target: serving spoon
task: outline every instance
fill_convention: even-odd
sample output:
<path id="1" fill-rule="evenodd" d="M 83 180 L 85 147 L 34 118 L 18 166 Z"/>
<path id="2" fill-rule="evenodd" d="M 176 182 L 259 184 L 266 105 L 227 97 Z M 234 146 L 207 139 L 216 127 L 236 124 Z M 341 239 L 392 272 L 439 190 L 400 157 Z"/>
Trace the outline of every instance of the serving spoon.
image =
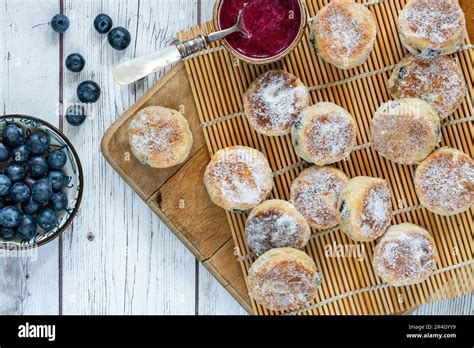
<path id="1" fill-rule="evenodd" d="M 247 36 L 249 36 L 243 24 L 243 9 L 239 11 L 237 21 L 235 25 L 227 29 L 219 31 L 206 35 L 200 35 L 192 39 L 160 50 L 145 56 L 133 59 L 115 67 L 113 71 L 113 77 L 116 82 L 121 85 L 127 85 L 137 81 L 153 73 L 160 71 L 168 66 L 178 62 L 185 58 L 202 50 L 207 48 L 211 43 L 224 38 L 231 34 L 239 32 Z"/>

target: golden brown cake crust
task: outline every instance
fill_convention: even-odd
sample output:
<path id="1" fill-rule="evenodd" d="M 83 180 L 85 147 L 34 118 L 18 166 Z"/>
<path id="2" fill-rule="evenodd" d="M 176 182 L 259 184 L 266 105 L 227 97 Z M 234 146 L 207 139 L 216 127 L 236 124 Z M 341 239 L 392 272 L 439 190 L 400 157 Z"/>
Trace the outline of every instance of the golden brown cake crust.
<path id="1" fill-rule="evenodd" d="M 355 241 L 364 242 L 372 241 L 384 234 L 390 225 L 392 216 L 391 195 L 386 181 L 378 178 L 364 177 L 357 177 L 349 180 L 339 197 L 337 213 L 340 225 L 340 229 Z"/>
<path id="2" fill-rule="evenodd" d="M 351 0 L 336 0 L 331 2 L 320 10 L 316 16 L 316 20 L 313 26 L 316 50 L 326 62 L 330 63 L 341 69 L 348 69 L 353 68 L 364 63 L 374 47 L 377 31 L 375 19 L 369 10 L 364 6 Z"/>
<path id="3" fill-rule="evenodd" d="M 338 162 L 349 156 L 356 142 L 357 128 L 355 120 L 346 110 L 335 104 L 327 102 L 321 102 L 303 110 L 293 126 L 291 135 L 294 148 L 298 156 L 311 163 L 321 166 Z"/>
<path id="4" fill-rule="evenodd" d="M 441 215 L 454 215 L 468 210 L 474 203 L 474 161 L 471 157 L 459 150 L 445 147 L 436 151 L 418 166 L 416 171 L 414 180 L 416 193 L 422 205 L 434 213 Z"/>
<path id="5" fill-rule="evenodd" d="M 441 127 L 439 118 L 436 113 L 430 105 L 420 99 L 403 99 L 396 101 L 390 101 L 382 105 L 377 111 L 372 121 L 371 134 L 371 140 L 372 144 L 379 154 L 397 163 L 409 165 L 418 164 L 428 156 L 435 148 L 441 140 Z"/>
<path id="6" fill-rule="evenodd" d="M 407 223 L 402 224 L 390 227 L 387 232 L 381 239 L 374 250 L 373 265 L 375 272 L 386 282 L 393 286 L 401 286 L 419 283 L 426 279 L 436 268 L 437 256 L 437 251 L 435 243 L 429 232 L 418 226 Z"/>
<path id="7" fill-rule="evenodd" d="M 291 186 L 291 201 L 299 212 L 306 218 L 310 226 L 319 229 L 327 229 L 336 226 L 338 222 L 336 211 L 337 211 L 337 204 L 340 193 L 349 180 L 343 172 L 333 167 L 320 167 L 314 166 L 303 171 L 295 180 Z"/>
<path id="8" fill-rule="evenodd" d="M 260 151 L 250 148 L 242 146 L 235 146 L 220 150 L 213 156 L 204 173 L 204 183 L 211 199 L 215 204 L 227 210 L 236 211 L 246 211 L 256 206 L 265 200 L 270 193 L 273 187 L 273 177 L 271 169 L 266 158 Z"/>
<path id="9" fill-rule="evenodd" d="M 292 126 L 299 113 L 310 104 L 310 98 L 308 90 L 298 78 L 288 72 L 280 70 L 272 70 L 263 74 L 251 84 L 244 96 L 244 112 L 251 126 L 259 133 L 269 136 L 277 136 L 289 134 Z"/>
<path id="10" fill-rule="evenodd" d="M 277 248 L 288 247 L 299 249 L 304 248 L 308 242 L 311 234 L 310 228 L 304 217 L 301 215 L 291 203 L 281 200 L 274 199 L 266 201 L 254 208 L 249 215 L 245 227 L 245 241 L 256 255 L 260 255 L 271 249 Z"/>
<path id="11" fill-rule="evenodd" d="M 398 64 L 389 81 L 388 86 L 391 96 L 396 99 L 411 98 L 419 98 L 429 103 L 437 113 L 442 120 L 455 112 L 465 98 L 466 85 L 461 68 L 449 57 L 443 56 L 432 59 L 422 59 L 409 54 Z"/>
<path id="12" fill-rule="evenodd" d="M 258 258 L 251 267 L 249 271 L 248 283 L 249 295 L 263 306 L 271 310 L 280 311 L 293 310 L 308 304 L 315 298 L 317 289 L 320 285 L 321 279 L 314 262 L 306 253 L 292 248 L 280 248 L 270 250 Z"/>
<path id="13" fill-rule="evenodd" d="M 403 44 L 412 54 L 419 55 L 424 58 L 432 58 L 441 55 L 451 54 L 457 50 L 462 44 L 467 34 L 465 16 L 457 0 L 411 0 L 404 8 L 399 17 L 399 27 L 400 37 Z"/>
<path id="14" fill-rule="evenodd" d="M 189 155 L 193 142 L 193 137 L 187 121 L 182 114 L 174 110 L 158 106 L 150 106 L 139 111 L 135 116 L 130 123 L 128 133 L 130 146 L 133 153 L 141 162 L 155 168 L 165 168 L 174 166 L 184 162 Z"/>

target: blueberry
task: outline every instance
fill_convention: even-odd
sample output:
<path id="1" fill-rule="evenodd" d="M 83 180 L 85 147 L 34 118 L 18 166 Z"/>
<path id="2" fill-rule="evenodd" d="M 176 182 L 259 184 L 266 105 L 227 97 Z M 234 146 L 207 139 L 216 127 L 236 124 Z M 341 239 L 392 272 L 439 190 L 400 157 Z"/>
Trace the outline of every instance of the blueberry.
<path id="1" fill-rule="evenodd" d="M 83 107 L 79 105 L 72 105 L 66 110 L 66 114 L 65 116 L 68 123 L 73 126 L 79 126 L 83 124 L 86 119 L 87 115 L 86 115 L 84 107 Z"/>
<path id="2" fill-rule="evenodd" d="M 398 73 L 398 77 L 401 82 L 404 79 L 408 73 L 408 71 L 406 67 L 405 66 L 401 66 Z"/>
<path id="3" fill-rule="evenodd" d="M 51 230 L 56 227 L 57 227 L 59 223 L 56 215 L 54 211 L 48 208 L 45 208 L 38 213 L 36 223 L 37 221 L 38 226 L 42 228 L 47 231 Z"/>
<path id="4" fill-rule="evenodd" d="M 32 199 L 27 202 L 23 202 L 22 205 L 22 211 L 27 214 L 34 215 L 43 207 L 43 204 L 40 203 L 35 201 L 35 200 Z"/>
<path id="5" fill-rule="evenodd" d="M 36 223 L 34 218 L 30 215 L 29 215 L 24 214 L 21 218 L 20 222 L 16 230 L 18 236 L 25 240 L 28 240 L 34 237 L 38 229 L 38 227 Z"/>
<path id="6" fill-rule="evenodd" d="M 0 143 L 0 162 L 4 162 L 10 159 L 11 153 L 10 154 L 10 149 L 2 143 Z"/>
<path id="7" fill-rule="evenodd" d="M 63 168 L 67 161 L 67 157 L 66 156 L 62 151 L 58 150 L 57 150 L 50 153 L 47 158 L 48 164 L 51 169 L 55 169 L 58 170 L 62 168 Z"/>
<path id="8" fill-rule="evenodd" d="M 69 177 L 61 171 L 53 171 L 48 173 L 47 180 L 51 183 L 52 187 L 55 192 L 59 191 L 68 185 L 70 180 L 70 177 Z"/>
<path id="9" fill-rule="evenodd" d="M 343 212 L 345 208 L 346 202 L 347 201 L 343 200 L 342 201 L 339 207 L 339 212 L 341 213 Z"/>
<path id="10" fill-rule="evenodd" d="M 15 227 L 20 223 L 21 215 L 19 211 L 16 207 L 12 206 L 8 206 L 3 208 L 0 210 L 0 225 L 7 227 L 11 227 L 9 228 Z"/>
<path id="11" fill-rule="evenodd" d="M 64 192 L 60 192 L 58 193 L 54 193 L 50 199 L 50 204 L 51 208 L 55 211 L 61 211 L 66 209 L 68 204 L 68 201 L 67 196 Z"/>
<path id="12" fill-rule="evenodd" d="M 301 119 L 297 119 L 294 124 L 294 128 L 297 130 L 301 129 L 302 125 L 302 121 Z"/>
<path id="13" fill-rule="evenodd" d="M 52 18 L 51 22 L 51 26 L 54 31 L 58 33 L 63 33 L 69 28 L 70 22 L 67 16 L 62 14 L 57 14 Z"/>
<path id="14" fill-rule="evenodd" d="M 14 239 L 16 235 L 16 229 L 14 228 L 10 228 L 2 226 L 0 226 L 0 238 L 2 238 L 7 241 Z"/>
<path id="15" fill-rule="evenodd" d="M 100 14 L 95 18 L 94 22 L 94 26 L 97 31 L 101 34 L 105 34 L 109 32 L 111 29 L 113 25 L 113 21 L 112 21 L 111 17 L 105 14 Z"/>
<path id="16" fill-rule="evenodd" d="M 20 145 L 24 143 L 25 139 L 25 134 L 22 128 L 15 125 L 9 125 L 4 128 L 2 133 L 3 143 L 8 146 L 15 147 Z"/>
<path id="17" fill-rule="evenodd" d="M 17 182 L 11 186 L 9 193 L 10 197 L 13 202 L 25 202 L 29 200 L 31 195 L 31 193 L 30 189 L 27 185 L 23 183 Z"/>
<path id="18" fill-rule="evenodd" d="M 53 193 L 53 187 L 51 183 L 48 179 L 41 179 L 34 183 L 34 184 L 31 190 L 31 196 L 36 202 L 41 203 L 45 203 L 49 201 Z"/>
<path id="19" fill-rule="evenodd" d="M 130 44 L 131 42 L 131 36 L 128 30 L 122 27 L 116 27 L 109 32 L 107 37 L 109 43 L 114 49 L 119 50 L 123 50 L 127 48 Z"/>
<path id="20" fill-rule="evenodd" d="M 49 149 L 51 142 L 50 136 L 45 132 L 43 131 L 37 131 L 32 133 L 27 137 L 26 144 L 29 148 L 32 154 L 40 155 L 47 151 Z"/>
<path id="21" fill-rule="evenodd" d="M 84 69 L 85 65 L 85 60 L 82 55 L 81 55 L 77 53 L 71 53 L 66 59 L 65 64 L 67 69 L 72 72 L 77 73 L 81 72 Z"/>
<path id="22" fill-rule="evenodd" d="M 11 179 L 7 176 L 3 174 L 0 174 L 0 196 L 4 196 L 7 195 L 12 184 L 12 183 Z"/>
<path id="23" fill-rule="evenodd" d="M 422 58 L 428 59 L 431 58 L 435 58 L 441 55 L 441 51 L 437 49 L 434 49 L 430 47 L 429 47 L 423 51 L 422 52 L 421 54 Z"/>
<path id="24" fill-rule="evenodd" d="M 5 174 L 9 177 L 11 181 L 15 182 L 24 180 L 26 176 L 26 170 L 24 166 L 24 165 L 14 163 L 10 163 L 5 169 Z"/>
<path id="25" fill-rule="evenodd" d="M 77 88 L 77 95 L 80 101 L 84 103 L 94 103 L 98 101 L 100 97 L 101 93 L 101 90 L 98 84 L 93 81 L 88 80 L 81 83 Z"/>
<path id="26" fill-rule="evenodd" d="M 48 165 L 47 160 L 43 157 L 38 156 L 31 158 L 28 162 L 28 171 L 30 175 L 34 178 L 37 178 L 45 176 L 48 172 Z"/>
<path id="27" fill-rule="evenodd" d="M 25 163 L 29 158 L 31 153 L 28 147 L 29 146 L 23 145 L 18 146 L 12 150 L 12 160 L 16 163 L 20 163 L 18 164 Z"/>

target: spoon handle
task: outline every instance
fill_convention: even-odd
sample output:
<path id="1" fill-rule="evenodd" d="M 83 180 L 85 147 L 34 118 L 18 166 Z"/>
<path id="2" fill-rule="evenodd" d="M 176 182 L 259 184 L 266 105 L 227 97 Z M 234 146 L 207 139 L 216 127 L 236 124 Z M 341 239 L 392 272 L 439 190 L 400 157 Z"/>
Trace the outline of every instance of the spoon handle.
<path id="1" fill-rule="evenodd" d="M 113 77 L 116 82 L 121 85 L 127 85 L 137 81 L 151 74 L 159 71 L 185 58 L 206 48 L 210 41 L 207 40 L 206 36 L 200 35 L 192 39 L 172 46 L 170 46 L 145 56 L 133 59 L 115 67 L 113 71 Z"/>

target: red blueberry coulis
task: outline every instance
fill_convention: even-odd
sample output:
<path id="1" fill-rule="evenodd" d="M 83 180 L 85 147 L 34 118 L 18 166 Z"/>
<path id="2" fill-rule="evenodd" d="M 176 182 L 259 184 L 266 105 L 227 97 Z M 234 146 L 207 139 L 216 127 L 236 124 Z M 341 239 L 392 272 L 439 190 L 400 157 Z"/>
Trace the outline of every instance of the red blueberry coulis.
<path id="1" fill-rule="evenodd" d="M 249 36 L 239 33 L 232 34 L 225 39 L 231 47 L 243 56 L 254 59 L 266 59 L 274 57 L 280 54 L 290 47 L 296 39 L 300 31 L 302 15 L 300 5 L 298 0 L 223 0 L 220 8 L 218 21 L 221 29 L 226 29 L 232 26 L 236 23 L 239 11 L 243 8 L 243 23 Z"/>

